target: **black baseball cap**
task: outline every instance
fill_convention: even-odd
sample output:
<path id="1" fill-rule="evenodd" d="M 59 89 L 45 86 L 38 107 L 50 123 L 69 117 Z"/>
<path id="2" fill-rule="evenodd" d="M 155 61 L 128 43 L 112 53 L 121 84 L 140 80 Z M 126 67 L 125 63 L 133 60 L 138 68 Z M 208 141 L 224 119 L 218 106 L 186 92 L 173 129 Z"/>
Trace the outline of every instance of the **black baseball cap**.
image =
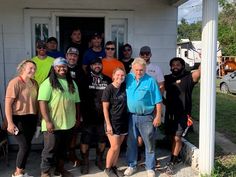
<path id="1" fill-rule="evenodd" d="M 47 39 L 47 43 L 51 42 L 52 41 L 56 42 L 57 43 L 58 43 L 57 39 L 54 37 L 50 37 Z"/>
<path id="2" fill-rule="evenodd" d="M 39 48 L 46 48 L 46 44 L 45 41 L 41 40 L 38 40 L 36 44 L 36 47 Z"/>
<path id="3" fill-rule="evenodd" d="M 151 48 L 148 46 L 143 46 L 142 48 L 141 46 L 140 53 L 151 53 Z"/>
<path id="4" fill-rule="evenodd" d="M 100 58 L 96 58 L 90 61 L 90 65 L 97 63 L 101 63 L 102 65 L 102 60 Z"/>
<path id="5" fill-rule="evenodd" d="M 132 50 L 132 46 L 129 44 L 127 43 L 122 46 L 122 51 L 124 51 L 128 49 Z"/>
<path id="6" fill-rule="evenodd" d="M 93 38 L 97 37 L 101 38 L 101 33 L 97 32 L 95 32 L 91 35 L 91 39 L 95 39 Z"/>

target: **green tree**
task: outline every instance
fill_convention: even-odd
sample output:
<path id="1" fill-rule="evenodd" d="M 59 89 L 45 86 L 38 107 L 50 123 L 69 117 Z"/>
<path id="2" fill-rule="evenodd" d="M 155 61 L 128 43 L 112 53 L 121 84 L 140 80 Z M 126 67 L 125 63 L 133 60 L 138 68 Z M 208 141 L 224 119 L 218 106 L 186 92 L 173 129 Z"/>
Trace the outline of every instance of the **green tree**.
<path id="1" fill-rule="evenodd" d="M 222 54 L 226 56 L 236 56 L 236 8 L 236 4 L 234 3 L 230 3 L 226 0 L 219 0 L 219 4 L 221 8 L 221 12 L 219 13 L 218 24 L 218 42 L 219 40 L 221 46 Z M 202 22 L 200 21 L 196 23 L 189 24 L 185 19 L 182 19 L 180 24 L 178 26 L 178 34 L 177 41 L 180 41 L 180 39 L 201 40 L 201 30 Z"/>
<path id="2" fill-rule="evenodd" d="M 219 13 L 218 26 L 218 39 L 221 45 L 223 55 L 236 55 L 236 18 L 235 20 L 236 14 L 236 4 L 234 3 L 228 3 L 227 1 L 223 0 L 219 0 L 219 3 L 222 9 L 223 10 Z"/>
<path id="3" fill-rule="evenodd" d="M 178 32 L 177 41 L 180 41 L 180 39 L 184 39 L 197 40 L 201 40 L 201 22 L 192 23 L 190 24 L 183 18 L 182 20 L 181 18 L 181 22 L 178 26 Z"/>

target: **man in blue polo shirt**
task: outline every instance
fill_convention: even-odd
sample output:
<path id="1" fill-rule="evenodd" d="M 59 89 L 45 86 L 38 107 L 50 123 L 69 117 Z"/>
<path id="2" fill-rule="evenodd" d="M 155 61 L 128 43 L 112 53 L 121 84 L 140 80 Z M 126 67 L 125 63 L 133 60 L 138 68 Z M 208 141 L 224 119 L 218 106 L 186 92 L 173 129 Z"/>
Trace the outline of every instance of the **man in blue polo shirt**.
<path id="1" fill-rule="evenodd" d="M 155 177 L 155 170 L 154 172 L 155 165 L 155 146 L 154 139 L 155 127 L 159 126 L 161 122 L 161 105 L 162 97 L 158 87 L 157 83 L 154 78 L 145 73 L 146 71 L 146 62 L 141 58 L 136 58 L 132 64 L 132 72 L 128 74 L 126 80 L 126 84 L 127 100 L 128 110 L 131 114 L 129 120 L 129 127 L 127 145 L 127 158 L 129 167 L 125 170 L 124 175 L 129 176 L 136 172 L 137 162 L 137 138 L 140 134 L 145 144 L 145 163 L 148 177 Z"/>

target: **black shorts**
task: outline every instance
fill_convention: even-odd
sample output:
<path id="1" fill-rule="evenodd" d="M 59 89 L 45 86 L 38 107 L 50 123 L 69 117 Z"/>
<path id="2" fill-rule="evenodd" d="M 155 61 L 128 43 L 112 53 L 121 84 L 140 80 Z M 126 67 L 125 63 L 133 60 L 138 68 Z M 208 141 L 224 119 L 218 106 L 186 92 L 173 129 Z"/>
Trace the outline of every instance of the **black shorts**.
<path id="1" fill-rule="evenodd" d="M 111 122 L 111 123 L 113 134 L 118 135 L 127 135 L 128 133 L 128 121 L 127 123 L 125 122 L 126 123 L 121 123 Z M 105 127 L 106 129 L 106 125 L 105 123 Z"/>
<path id="2" fill-rule="evenodd" d="M 165 118 L 165 131 L 167 135 L 176 136 L 174 135 L 178 136 L 182 136 L 182 135 L 184 131 L 187 127 L 187 115 L 180 116 L 176 117 L 178 116 L 173 117 L 175 116 L 170 116 L 166 115 Z"/>
<path id="3" fill-rule="evenodd" d="M 82 124 L 81 129 L 81 143 L 84 144 L 88 144 L 90 145 L 95 142 L 98 143 L 105 143 L 107 142 L 107 138 L 104 128 L 104 124 L 102 123 L 98 123 L 100 124 L 92 125 L 86 124 Z"/>

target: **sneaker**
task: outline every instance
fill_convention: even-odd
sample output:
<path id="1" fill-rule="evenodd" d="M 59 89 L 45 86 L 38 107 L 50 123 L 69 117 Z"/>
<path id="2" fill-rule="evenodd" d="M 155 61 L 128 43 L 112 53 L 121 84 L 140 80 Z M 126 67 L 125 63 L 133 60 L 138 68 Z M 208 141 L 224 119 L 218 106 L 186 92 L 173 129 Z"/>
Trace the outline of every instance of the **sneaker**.
<path id="1" fill-rule="evenodd" d="M 155 177 L 155 173 L 154 170 L 147 170 L 147 177 Z"/>
<path id="2" fill-rule="evenodd" d="M 161 164 L 159 160 L 156 159 L 156 167 L 154 168 L 158 169 L 161 168 Z"/>
<path id="3" fill-rule="evenodd" d="M 52 177 L 62 177 L 62 174 L 59 172 L 56 171 L 54 172 Z"/>
<path id="4" fill-rule="evenodd" d="M 29 175 L 27 174 L 29 173 L 24 173 L 23 177 L 33 177 L 35 176 Z"/>
<path id="5" fill-rule="evenodd" d="M 84 175 L 89 173 L 89 164 L 85 164 L 82 163 L 81 167 L 80 165 L 81 170 L 81 174 Z"/>
<path id="6" fill-rule="evenodd" d="M 67 170 L 64 169 L 58 172 L 59 171 L 56 171 L 54 172 L 54 176 L 52 177 L 74 177 L 74 175 L 70 172 Z"/>
<path id="7" fill-rule="evenodd" d="M 117 176 L 114 172 L 112 168 L 105 168 L 104 172 L 104 176 L 109 177 L 117 177 Z"/>
<path id="8" fill-rule="evenodd" d="M 167 175 L 173 175 L 174 173 L 174 165 L 171 161 L 170 163 L 167 163 L 167 166 L 165 172 Z"/>
<path id="9" fill-rule="evenodd" d="M 41 177 L 51 177 L 50 173 L 48 173 L 42 172 L 41 175 Z"/>
<path id="10" fill-rule="evenodd" d="M 35 177 L 30 175 L 29 175 L 26 173 L 22 174 L 20 174 L 18 175 L 12 174 L 12 177 Z"/>
<path id="11" fill-rule="evenodd" d="M 118 170 L 116 166 L 112 166 L 114 167 L 111 167 L 113 171 L 116 175 L 118 177 L 123 177 L 124 176 L 122 172 L 119 170 Z"/>
<path id="12" fill-rule="evenodd" d="M 95 164 L 102 172 L 105 168 L 105 165 L 103 161 L 101 160 L 97 160 L 96 158 L 95 163 Z"/>
<path id="13" fill-rule="evenodd" d="M 24 174 L 15 175 L 13 172 L 12 177 L 24 177 Z"/>
<path id="14" fill-rule="evenodd" d="M 137 171 L 137 169 L 132 167 L 129 167 L 125 170 L 124 175 L 125 176 L 131 176 L 133 174 Z"/>

